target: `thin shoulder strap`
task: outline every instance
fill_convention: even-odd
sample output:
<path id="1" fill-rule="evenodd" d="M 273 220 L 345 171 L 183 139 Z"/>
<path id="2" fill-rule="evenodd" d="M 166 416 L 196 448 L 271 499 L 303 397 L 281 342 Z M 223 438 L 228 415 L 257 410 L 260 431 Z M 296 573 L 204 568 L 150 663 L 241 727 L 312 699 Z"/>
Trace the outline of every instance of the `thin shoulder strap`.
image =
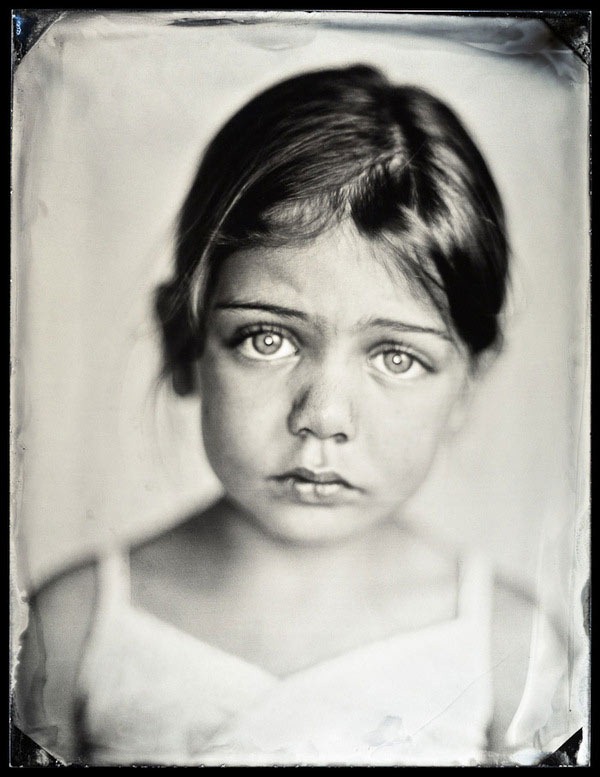
<path id="1" fill-rule="evenodd" d="M 111 610 L 115 607 L 130 603 L 130 574 L 128 553 L 122 548 L 111 547 L 107 549 L 100 555 L 98 567 L 98 606 L 99 614 Z"/>
<path id="2" fill-rule="evenodd" d="M 457 623 L 460 624 L 460 633 L 465 641 L 465 650 L 468 656 L 467 661 L 474 678 L 470 686 L 471 692 L 475 692 L 482 720 L 488 722 L 493 718 L 493 697 L 491 640 L 493 592 L 493 566 L 491 561 L 484 553 L 477 551 L 465 554 L 460 560 L 460 573 L 458 615 Z"/>
<path id="3" fill-rule="evenodd" d="M 77 725 L 82 731 L 86 727 L 84 722 L 90 689 L 95 687 L 98 678 L 103 672 L 98 673 L 99 661 L 104 661 L 106 645 L 113 642 L 115 625 L 120 623 L 119 617 L 121 612 L 126 609 L 130 599 L 129 586 L 129 566 L 128 555 L 122 548 L 108 547 L 98 554 L 96 569 L 96 596 L 95 611 L 77 673 L 77 693 L 79 697 L 77 711 Z"/>
<path id="4" fill-rule="evenodd" d="M 491 609 L 493 590 L 493 579 L 492 566 L 488 558 L 483 553 L 473 552 L 463 557 L 460 562 L 459 579 L 458 611 L 459 617 L 472 619 L 480 628 L 484 629 L 491 618 Z"/>

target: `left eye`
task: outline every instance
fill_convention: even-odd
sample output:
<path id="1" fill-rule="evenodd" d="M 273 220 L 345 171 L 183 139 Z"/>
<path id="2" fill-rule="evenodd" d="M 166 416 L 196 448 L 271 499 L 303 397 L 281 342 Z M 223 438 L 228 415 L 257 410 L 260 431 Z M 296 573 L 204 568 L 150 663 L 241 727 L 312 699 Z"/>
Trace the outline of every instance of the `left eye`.
<path id="1" fill-rule="evenodd" d="M 394 350 L 387 350 L 375 355 L 371 361 L 375 368 L 388 375 L 397 376 L 416 377 L 427 371 L 424 365 L 415 357 L 406 351 Z"/>
<path id="2" fill-rule="evenodd" d="M 280 334 L 270 331 L 263 331 L 251 335 L 246 338 L 239 344 L 238 349 L 242 354 L 248 358 L 259 360 L 274 360 L 284 358 L 296 354 L 297 350 L 290 340 Z"/>

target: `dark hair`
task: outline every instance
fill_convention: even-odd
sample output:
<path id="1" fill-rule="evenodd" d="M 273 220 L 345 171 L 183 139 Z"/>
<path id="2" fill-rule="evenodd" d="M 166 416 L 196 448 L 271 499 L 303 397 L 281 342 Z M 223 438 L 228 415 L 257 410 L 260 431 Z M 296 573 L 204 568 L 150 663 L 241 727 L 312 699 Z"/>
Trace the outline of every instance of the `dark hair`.
<path id="1" fill-rule="evenodd" d="M 351 218 L 361 234 L 386 243 L 391 256 L 420 284 L 475 357 L 500 343 L 499 317 L 506 294 L 508 251 L 502 202 L 485 161 L 456 115 L 442 102 L 418 87 L 393 85 L 374 67 L 357 66 L 306 73 L 283 81 L 253 98 L 224 125 L 207 148 L 180 214 L 174 277 L 158 289 L 155 308 L 163 331 L 164 373 L 179 377 L 179 389 L 190 390 L 191 365 L 202 349 L 202 306 L 214 288 L 223 259 L 238 249 L 261 245 L 275 245 L 310 239 L 344 218 Z"/>

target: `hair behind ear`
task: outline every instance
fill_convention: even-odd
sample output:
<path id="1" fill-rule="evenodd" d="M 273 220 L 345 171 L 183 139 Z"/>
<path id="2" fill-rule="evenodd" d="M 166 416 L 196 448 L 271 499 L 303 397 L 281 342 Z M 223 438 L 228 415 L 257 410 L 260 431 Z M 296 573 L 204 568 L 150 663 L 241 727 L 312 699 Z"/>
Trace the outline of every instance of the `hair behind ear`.
<path id="1" fill-rule="evenodd" d="M 190 362 L 183 365 L 178 365 L 173 368 L 171 374 L 171 380 L 173 389 L 178 396 L 183 397 L 188 396 L 196 391 L 196 381 L 193 366 Z"/>
<path id="2" fill-rule="evenodd" d="M 195 380 L 193 366 L 195 356 L 186 307 L 182 302 L 181 294 L 174 283 L 164 283 L 157 289 L 155 297 L 155 312 L 160 328 L 163 363 L 162 377 L 170 376 L 174 391 L 180 396 L 186 396 L 195 390 Z"/>
<path id="3" fill-rule="evenodd" d="M 475 355 L 471 357 L 471 375 L 473 379 L 481 379 L 485 377 L 490 370 L 494 367 L 502 353 L 502 336 L 500 333 L 498 337 L 499 342 L 494 343 L 494 345 L 481 351 Z"/>

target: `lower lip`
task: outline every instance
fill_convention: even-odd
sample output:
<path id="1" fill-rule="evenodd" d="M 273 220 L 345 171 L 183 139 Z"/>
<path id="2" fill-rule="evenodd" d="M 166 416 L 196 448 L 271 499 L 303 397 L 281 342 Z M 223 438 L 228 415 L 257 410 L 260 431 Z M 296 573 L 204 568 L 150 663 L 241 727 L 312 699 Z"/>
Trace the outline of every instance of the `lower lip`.
<path id="1" fill-rule="evenodd" d="M 276 480 L 285 497 L 302 504 L 327 506 L 347 503 L 353 501 L 357 494 L 357 490 L 338 482 L 323 483 L 311 482 L 292 477 Z"/>

